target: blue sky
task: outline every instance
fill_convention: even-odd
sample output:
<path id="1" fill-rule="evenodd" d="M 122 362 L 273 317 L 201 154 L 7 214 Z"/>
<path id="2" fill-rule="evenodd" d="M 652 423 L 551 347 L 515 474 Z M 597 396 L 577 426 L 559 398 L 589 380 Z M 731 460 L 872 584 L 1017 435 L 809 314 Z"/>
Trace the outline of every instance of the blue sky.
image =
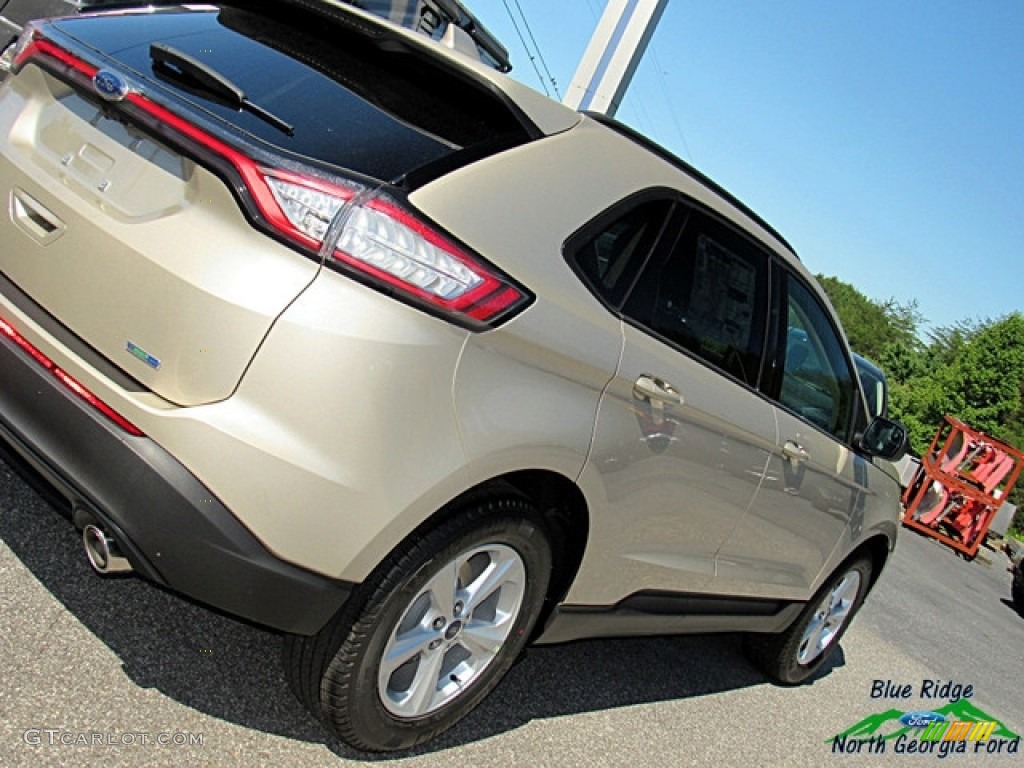
<path id="1" fill-rule="evenodd" d="M 917 301 L 927 329 L 1024 310 L 1024 31 L 1024 1 L 1015 0 L 859 0 L 855 2 L 816 0 L 671 0 L 617 117 L 655 139 L 736 194 L 782 232 L 812 271 L 840 277 L 874 300 Z M 605 4 L 599 0 L 463 0 L 509 48 L 516 78 L 540 91 L 541 84 L 506 10 L 521 7 L 548 67 L 563 95 Z"/>

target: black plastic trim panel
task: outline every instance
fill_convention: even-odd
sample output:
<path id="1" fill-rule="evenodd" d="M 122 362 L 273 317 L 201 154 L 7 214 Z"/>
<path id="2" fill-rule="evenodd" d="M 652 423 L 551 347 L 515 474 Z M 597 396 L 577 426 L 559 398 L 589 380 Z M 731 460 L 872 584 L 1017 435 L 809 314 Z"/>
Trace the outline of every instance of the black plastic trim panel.
<path id="1" fill-rule="evenodd" d="M 536 642 L 540 644 L 551 644 L 596 637 L 650 636 L 723 632 L 746 632 L 777 633 L 786 629 L 797 617 L 806 604 L 798 602 L 714 595 L 645 591 L 630 596 L 612 606 L 563 605 L 556 607 Z"/>

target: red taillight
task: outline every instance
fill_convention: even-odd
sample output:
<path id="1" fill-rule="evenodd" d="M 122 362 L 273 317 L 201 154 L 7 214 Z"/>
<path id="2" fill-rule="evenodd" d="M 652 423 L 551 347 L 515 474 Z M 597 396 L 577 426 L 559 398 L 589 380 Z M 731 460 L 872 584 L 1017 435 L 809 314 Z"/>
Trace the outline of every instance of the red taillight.
<path id="1" fill-rule="evenodd" d="M 0 318 L 0 333 L 8 338 L 17 346 L 29 355 L 43 368 L 51 373 L 62 385 L 76 396 L 131 435 L 136 436 L 144 436 L 143 432 L 100 399 L 65 371 L 59 367 L 4 320 Z"/>
<path id="2" fill-rule="evenodd" d="M 511 309 L 526 302 L 527 296 L 489 266 L 413 215 L 389 200 L 376 198 L 350 211 L 333 255 L 334 259 L 375 278 L 416 298 L 447 314 L 464 317 L 482 323 L 492 322 Z"/>
<path id="3" fill-rule="evenodd" d="M 255 224 L 297 246 L 310 256 L 319 256 L 332 221 L 339 215 L 345 216 L 329 264 L 358 276 L 368 283 L 473 329 L 494 325 L 528 304 L 531 297 L 503 274 L 404 207 L 379 192 L 370 193 L 360 182 L 335 182 L 262 163 L 136 91 L 128 91 L 123 102 L 155 131 L 242 184 L 234 184 Z M 33 58 L 49 59 L 89 79 L 99 70 L 32 31 L 15 57 L 16 70 Z"/>
<path id="4" fill-rule="evenodd" d="M 345 217 L 332 253 L 331 264 L 345 268 L 435 311 L 473 326 L 493 324 L 530 300 L 528 295 L 493 268 L 408 210 L 378 192 L 358 195 L 357 190 L 275 170 L 262 169 L 262 176 L 249 186 L 255 195 L 257 188 L 267 187 L 277 204 L 277 212 L 265 217 L 281 232 L 302 243 L 312 242 L 320 249 L 330 225 L 339 212 Z"/>

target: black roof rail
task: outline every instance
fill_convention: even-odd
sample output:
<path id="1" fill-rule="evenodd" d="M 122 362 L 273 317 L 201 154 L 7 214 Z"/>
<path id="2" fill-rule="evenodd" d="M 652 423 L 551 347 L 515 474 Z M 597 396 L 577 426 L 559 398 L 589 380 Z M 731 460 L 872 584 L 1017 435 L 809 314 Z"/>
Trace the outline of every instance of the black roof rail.
<path id="1" fill-rule="evenodd" d="M 698 182 L 731 204 L 759 225 L 787 248 L 799 260 L 799 256 L 788 241 L 759 215 L 732 194 L 694 167 L 648 137 L 609 116 L 598 112 L 584 111 L 584 114 L 621 134 L 677 167 Z"/>

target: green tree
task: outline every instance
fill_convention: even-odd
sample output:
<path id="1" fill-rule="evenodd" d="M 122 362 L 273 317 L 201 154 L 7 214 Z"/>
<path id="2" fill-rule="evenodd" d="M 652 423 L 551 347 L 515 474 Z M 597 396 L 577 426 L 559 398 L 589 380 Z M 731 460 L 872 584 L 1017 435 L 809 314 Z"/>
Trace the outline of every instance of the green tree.
<path id="1" fill-rule="evenodd" d="M 912 343 L 904 340 L 892 341 L 885 345 L 875 361 L 885 372 L 892 385 L 905 383 L 914 378 L 923 375 L 929 366 L 923 343 L 915 339 Z"/>
<path id="2" fill-rule="evenodd" d="M 923 346 L 917 337 L 918 326 L 922 319 L 915 303 L 901 304 L 893 298 L 880 302 L 871 300 L 853 286 L 834 277 L 818 275 L 817 279 L 828 295 L 839 316 L 852 348 L 860 354 L 882 365 L 887 354 L 898 356 L 902 353 L 917 355 Z"/>
<path id="3" fill-rule="evenodd" d="M 964 408 L 961 418 L 966 422 L 999 438 L 1006 438 L 1011 419 L 1021 411 L 1021 386 L 1024 381 L 1024 315 L 1014 313 L 980 328 L 978 332 L 964 347 L 962 353 L 956 356 L 955 372 L 951 384 L 960 386 L 963 392 Z"/>
<path id="4" fill-rule="evenodd" d="M 853 286 L 834 277 L 817 276 L 836 309 L 853 349 L 877 363 L 886 372 L 890 387 L 890 415 L 907 425 L 914 453 L 925 451 L 946 413 L 1016 447 L 1024 449 L 1024 316 L 1019 311 L 998 319 L 967 319 L 928 331 L 926 345 L 919 337 L 920 316 L 916 302 L 901 304 L 894 299 L 880 302 L 868 298 Z M 1019 483 L 1013 499 L 1024 502 L 1024 484 Z"/>
<path id="5" fill-rule="evenodd" d="M 945 326 L 930 330 L 927 334 L 930 342 L 928 348 L 930 360 L 933 368 L 945 364 L 951 363 L 957 356 L 982 330 L 993 322 L 991 319 L 964 319 L 951 326 Z"/>
<path id="6" fill-rule="evenodd" d="M 961 324 L 934 332 L 925 356 L 929 361 L 908 379 L 891 386 L 892 414 L 907 425 L 915 452 L 924 451 L 945 414 L 953 415 L 971 426 L 1018 447 L 1024 435 L 1024 315 L 1014 313 L 997 320 Z"/>
<path id="7" fill-rule="evenodd" d="M 1019 398 L 1020 405 L 1017 410 L 1010 414 L 1005 421 L 1004 430 L 1005 440 L 1020 450 L 1024 450 L 1024 380 L 1022 380 L 1020 385 Z"/>

